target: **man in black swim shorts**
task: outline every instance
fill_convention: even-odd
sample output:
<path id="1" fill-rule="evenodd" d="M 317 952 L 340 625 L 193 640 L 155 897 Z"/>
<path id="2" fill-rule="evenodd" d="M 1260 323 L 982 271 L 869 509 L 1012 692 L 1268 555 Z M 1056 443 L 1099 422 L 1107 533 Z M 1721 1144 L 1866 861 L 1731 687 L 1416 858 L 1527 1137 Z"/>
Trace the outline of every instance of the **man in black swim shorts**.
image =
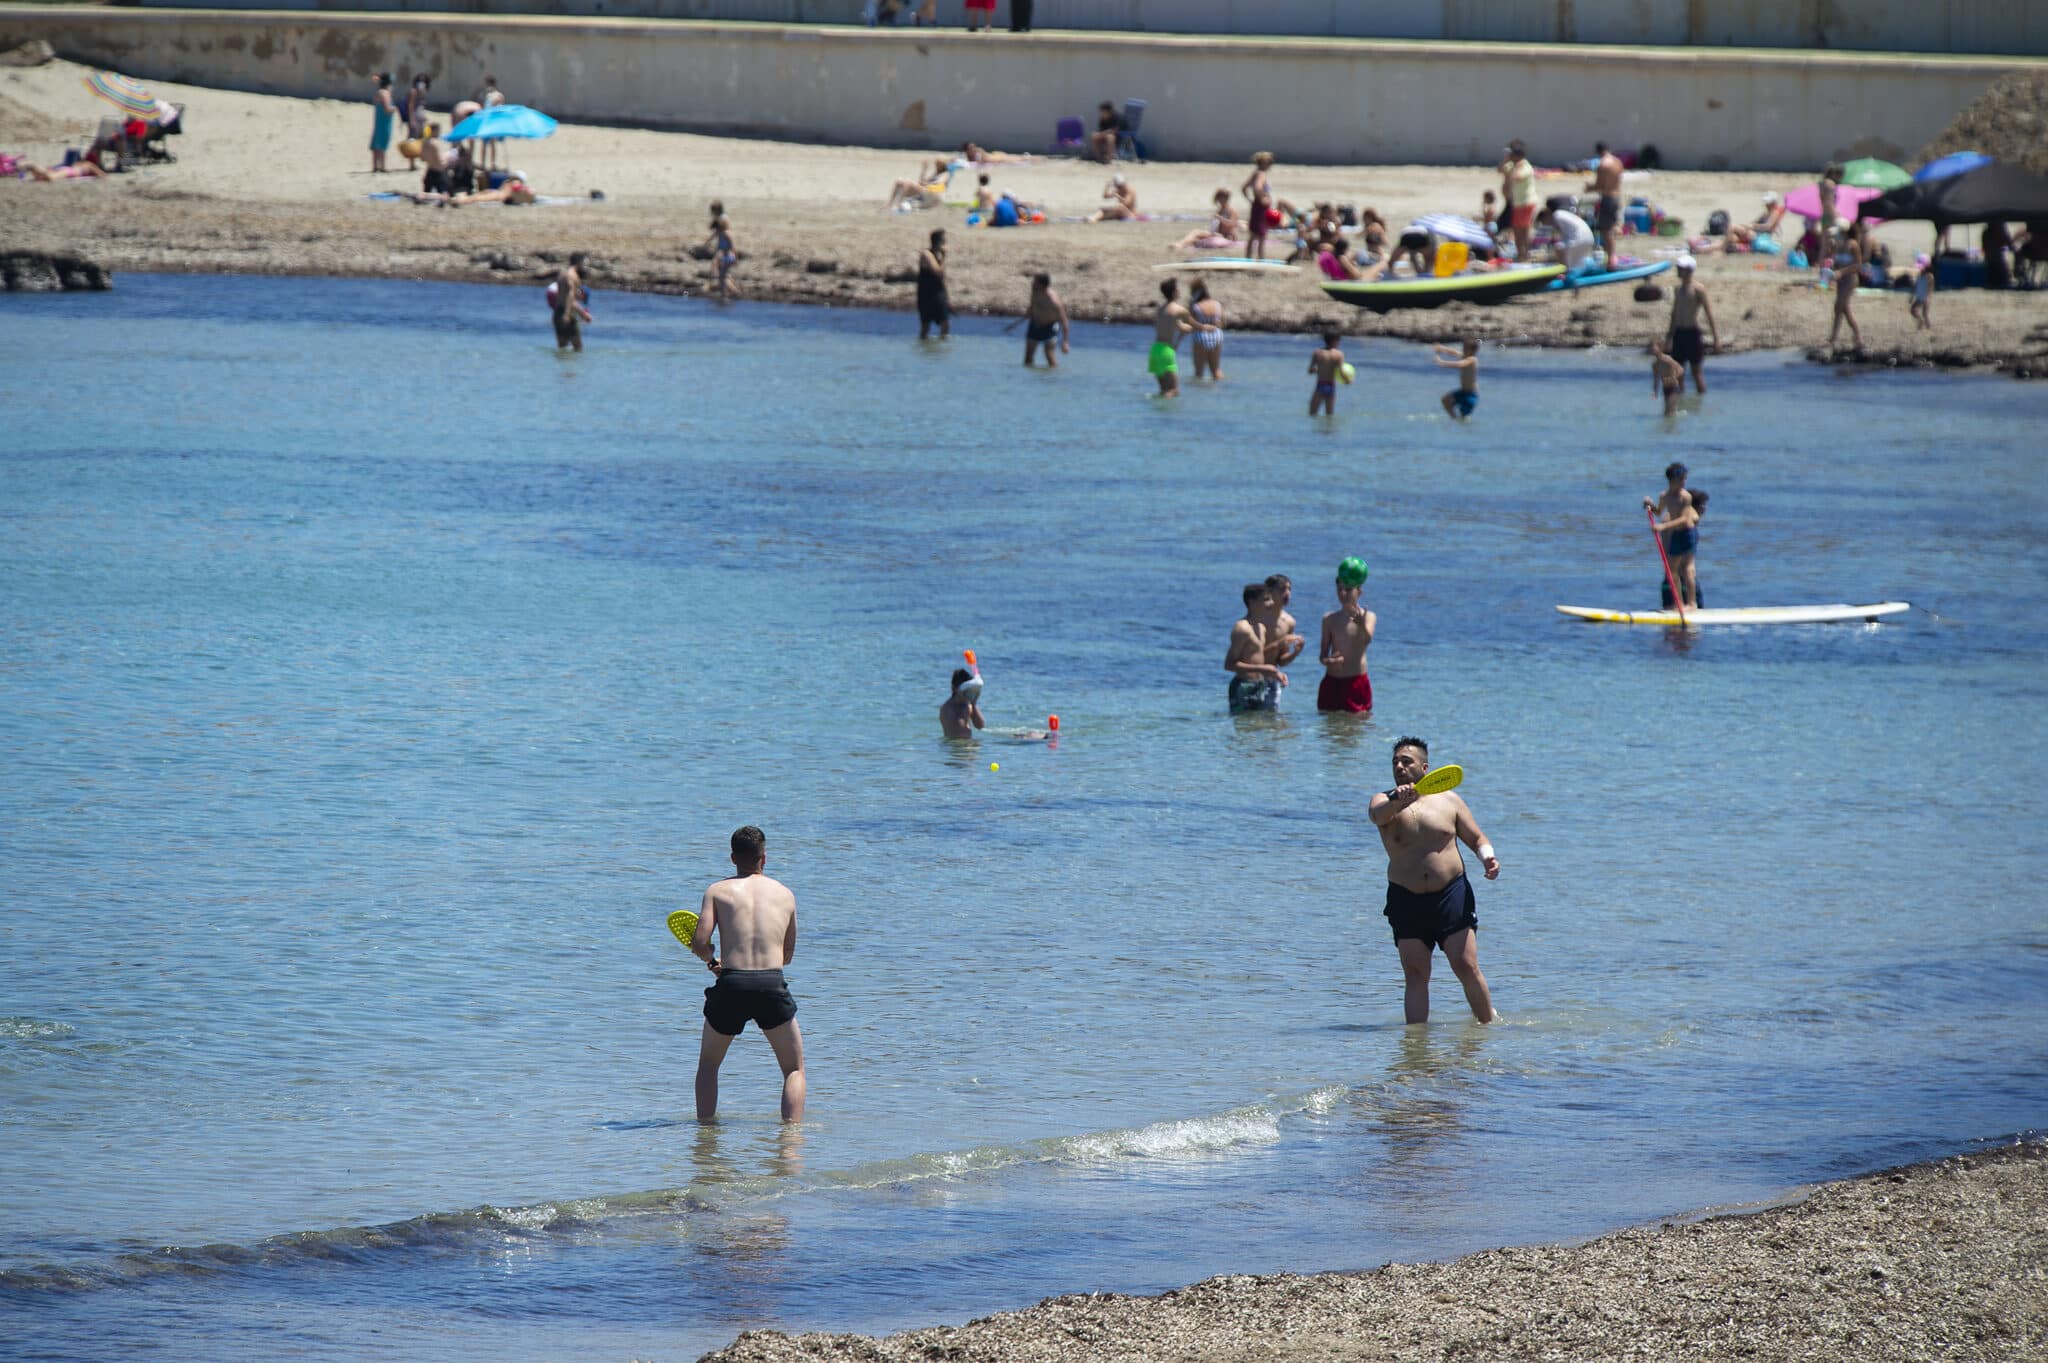
<path id="1" fill-rule="evenodd" d="M 795 1020 L 797 1010 L 780 969 L 793 957 L 797 938 L 795 900 L 788 888 L 765 874 L 765 834 L 750 824 L 731 835 L 731 857 L 736 874 L 705 889 L 697 928 L 688 947 L 718 976 L 715 984 L 706 989 L 695 1093 L 699 1121 L 714 1119 L 718 1096 L 718 1071 L 732 1042 L 751 1020 L 763 1030 L 783 1073 L 781 1115 L 786 1122 L 802 1119 L 806 1094 L 801 1032 Z M 722 955 L 712 949 L 712 933 L 716 932 Z"/>
<path id="2" fill-rule="evenodd" d="M 1424 796 L 1414 786 L 1429 771 L 1428 746 L 1420 738 L 1402 737 L 1392 752 L 1396 788 L 1372 796 L 1368 817 L 1379 830 L 1389 860 L 1386 911 L 1404 972 L 1404 1010 L 1407 1023 L 1426 1022 L 1432 953 L 1439 945 L 1461 984 L 1474 1016 L 1483 1023 L 1498 1020 L 1486 981 L 1477 964 L 1475 896 L 1457 846 L 1460 840 L 1473 848 L 1482 862 L 1487 880 L 1498 878 L 1500 863 L 1462 798 L 1452 790 Z"/>

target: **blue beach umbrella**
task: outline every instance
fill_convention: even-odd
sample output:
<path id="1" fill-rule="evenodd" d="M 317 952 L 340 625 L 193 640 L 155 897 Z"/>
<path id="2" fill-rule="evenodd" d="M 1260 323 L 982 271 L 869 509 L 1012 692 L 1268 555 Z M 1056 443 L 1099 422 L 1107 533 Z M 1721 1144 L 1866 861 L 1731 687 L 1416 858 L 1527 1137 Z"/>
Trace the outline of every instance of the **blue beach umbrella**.
<path id="1" fill-rule="evenodd" d="M 1926 164 L 1913 174 L 1912 179 L 1916 182 L 1934 181 L 1956 176 L 1992 163 L 1993 158 L 1975 151 L 1960 151 L 1946 155 Z"/>
<path id="2" fill-rule="evenodd" d="M 448 142 L 459 142 L 475 140 L 492 141 L 510 138 L 537 139 L 552 136 L 558 126 L 557 121 L 535 109 L 519 105 L 497 105 L 485 109 L 461 121 L 443 135 Z"/>

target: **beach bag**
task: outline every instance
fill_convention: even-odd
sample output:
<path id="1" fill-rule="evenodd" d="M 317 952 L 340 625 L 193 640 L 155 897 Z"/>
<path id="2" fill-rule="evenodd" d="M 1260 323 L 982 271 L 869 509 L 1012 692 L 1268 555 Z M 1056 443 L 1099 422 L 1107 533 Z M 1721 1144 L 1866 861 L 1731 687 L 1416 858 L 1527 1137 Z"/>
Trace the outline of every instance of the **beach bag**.
<path id="1" fill-rule="evenodd" d="M 1715 210 L 1710 214 L 1707 225 L 1707 233 L 1712 236 L 1725 236 L 1729 227 L 1729 216 L 1725 210 Z"/>
<path id="2" fill-rule="evenodd" d="M 1660 301 L 1664 295 L 1661 287 L 1654 283 L 1645 282 L 1638 285 L 1633 292 L 1634 300 L 1640 303 L 1646 303 Z"/>

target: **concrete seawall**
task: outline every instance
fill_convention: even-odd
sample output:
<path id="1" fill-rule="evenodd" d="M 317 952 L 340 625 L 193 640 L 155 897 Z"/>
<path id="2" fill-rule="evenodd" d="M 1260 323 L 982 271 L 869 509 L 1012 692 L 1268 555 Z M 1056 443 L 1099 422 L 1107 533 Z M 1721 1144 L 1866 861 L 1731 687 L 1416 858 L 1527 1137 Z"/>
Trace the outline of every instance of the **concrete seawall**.
<path id="1" fill-rule="evenodd" d="M 65 56 L 147 78 L 302 97 L 368 98 L 375 71 L 433 75 L 437 94 L 452 103 L 494 71 L 514 98 L 570 120 L 882 146 L 950 147 L 967 138 L 1012 151 L 1044 150 L 1059 115 L 1088 115 L 1099 98 L 1147 98 L 1143 135 L 1156 156 L 1232 160 L 1267 147 L 1295 162 L 1491 164 L 1506 137 L 1524 137 L 1539 163 L 1584 156 L 1597 136 L 1621 147 L 1655 144 L 1671 168 L 1805 170 L 1843 153 L 1908 157 L 1999 76 L 2016 69 L 2048 70 L 2042 59 L 1923 58 L 1711 49 L 1646 49 L 1314 39 L 1232 39 L 1057 33 L 998 39 L 964 34 L 676 21 L 0 6 L 0 47 L 40 36 Z"/>
<path id="2" fill-rule="evenodd" d="M 1035 0 L 1034 19 L 1039 29 L 1230 35 L 1280 35 L 1441 40 L 1721 46 L 2026 55 L 2048 55 L 2048 4 L 2006 0 L 1735 0 L 1296 0 Z M 280 5 L 276 0 L 216 1 L 218 7 L 350 11 L 365 10 L 686 19 L 802 24 L 862 22 L 863 0 L 294 0 Z M 143 4 L 181 7 L 181 0 L 141 0 Z M 997 15 L 1007 25 L 1010 8 L 1006 0 Z"/>

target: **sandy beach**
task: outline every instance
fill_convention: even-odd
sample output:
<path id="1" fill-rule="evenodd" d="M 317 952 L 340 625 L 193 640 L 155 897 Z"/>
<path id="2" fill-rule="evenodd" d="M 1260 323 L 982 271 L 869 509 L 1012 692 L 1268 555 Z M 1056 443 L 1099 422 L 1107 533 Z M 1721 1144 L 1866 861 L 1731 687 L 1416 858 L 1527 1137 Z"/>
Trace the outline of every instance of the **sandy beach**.
<path id="1" fill-rule="evenodd" d="M 551 202 L 517 209 L 488 204 L 455 210 L 367 196 L 419 188 L 394 150 L 387 175 L 369 173 L 369 101 L 302 100 L 166 85 L 159 93 L 188 107 L 186 134 L 171 143 L 179 160 L 96 182 L 0 182 L 0 247 L 82 254 L 115 270 L 391 277 L 532 284 L 575 249 L 591 253 L 595 288 L 701 296 L 713 278 L 703 248 L 708 202 L 723 199 L 744 258 L 737 277 L 749 299 L 910 310 L 915 253 L 935 226 L 949 229 L 951 298 L 960 314 L 1016 315 L 1033 272 L 1050 271 L 1085 339 L 1086 322 L 1135 322 L 1150 315 L 1161 263 L 1189 257 L 1172 244 L 1201 222 L 1211 193 L 1242 184 L 1248 166 L 1174 162 L 1122 165 L 1152 222 L 1075 223 L 1098 205 L 1109 171 L 1093 163 L 1045 158 L 987 166 L 994 187 L 1046 205 L 1048 224 L 1006 231 L 968 230 L 958 208 L 891 214 L 882 208 L 892 182 L 918 170 L 916 154 L 569 125 L 547 141 L 506 144 L 506 156 Z M 1465 306 L 1379 316 L 1328 301 L 1308 269 L 1291 275 L 1219 276 L 1210 281 L 1232 328 L 1437 339 L 1467 336 L 1516 345 L 1641 347 L 1666 328 L 1668 302 L 1635 303 L 1625 286 L 1483 309 Z M 1869 364 L 2001 368 L 2023 377 L 2048 373 L 2048 294 L 1957 292 L 1936 295 L 1933 331 L 1915 334 L 1903 292 L 1858 298 Z M 1803 274 L 1762 258 L 1708 254 L 1701 263 L 1725 350 L 1806 349 L 1816 360 L 1851 360 L 1848 350 L 1824 353 L 1832 301 Z M 1477 213 L 1480 193 L 1498 184 L 1492 167 L 1292 167 L 1279 147 L 1274 186 L 1291 202 L 1326 200 L 1376 208 L 1395 228 L 1425 211 Z M 83 68 L 62 61 L 0 72 L 0 148 L 42 162 L 87 139 L 107 108 L 81 86 Z M 1791 189 L 1798 176 L 1656 172 L 1628 184 L 1697 233 L 1716 208 L 1743 222 L 1756 214 L 1763 191 Z M 1901 265 L 1930 243 L 1926 225 L 1906 222 L 1880 230 Z M 1624 238 L 1629 252 L 1676 251 L 1672 238 Z M 1583 176 L 1543 180 L 1544 193 L 1577 189 Z M 972 175 L 956 177 L 949 200 L 972 196 Z"/>
<path id="2" fill-rule="evenodd" d="M 1074 1294 L 952 1328 L 915 1330 L 879 1340 L 849 1335 L 750 1333 L 708 1358 L 719 1363 L 784 1363 L 799 1359 L 918 1360 L 1165 1360 L 1240 1361 L 1511 1359 L 1607 1360 L 1742 1359 L 1760 1363 L 1853 1358 L 1868 1363 L 2048 1358 L 2048 1148 L 2033 1143 L 1823 1185 L 1797 1201 L 1751 1213 L 1649 1224 L 1580 1244 L 1496 1249 L 1444 1264 L 1389 1264 L 1373 1272 L 1221 1277 L 1153 1298 Z"/>

